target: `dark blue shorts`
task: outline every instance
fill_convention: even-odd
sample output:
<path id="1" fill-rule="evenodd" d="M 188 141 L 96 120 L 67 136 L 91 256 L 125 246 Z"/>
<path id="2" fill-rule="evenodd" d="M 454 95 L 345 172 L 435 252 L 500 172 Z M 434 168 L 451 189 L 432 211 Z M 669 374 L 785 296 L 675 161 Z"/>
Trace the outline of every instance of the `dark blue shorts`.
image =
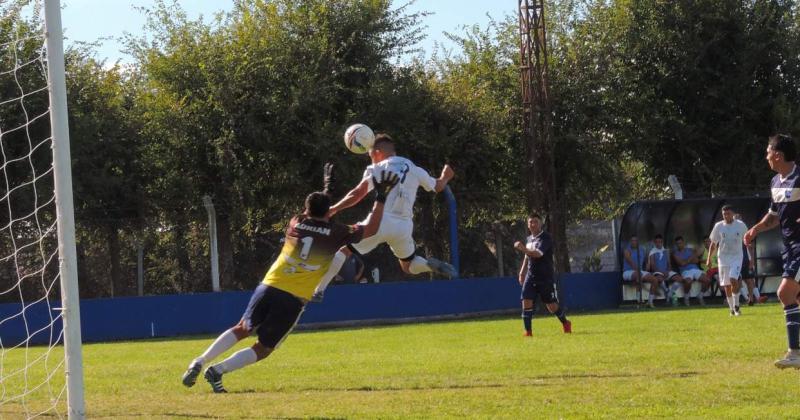
<path id="1" fill-rule="evenodd" d="M 546 304 L 559 302 L 558 301 L 554 282 L 549 280 L 542 280 L 536 281 L 535 279 L 528 277 L 524 282 L 522 287 L 521 298 L 523 300 L 535 300 L 538 295 L 542 302 Z"/>
<path id="2" fill-rule="evenodd" d="M 256 332 L 260 343 L 266 347 L 272 349 L 276 348 L 294 327 L 302 314 L 304 307 L 303 301 L 291 294 L 282 290 L 262 284 L 259 284 L 254 291 L 246 310 L 242 317 L 246 328 L 251 332 Z"/>
<path id="3" fill-rule="evenodd" d="M 781 255 L 783 264 L 783 273 L 781 277 L 795 279 L 800 268 L 800 246 L 796 245 L 787 246 L 785 244 Z"/>

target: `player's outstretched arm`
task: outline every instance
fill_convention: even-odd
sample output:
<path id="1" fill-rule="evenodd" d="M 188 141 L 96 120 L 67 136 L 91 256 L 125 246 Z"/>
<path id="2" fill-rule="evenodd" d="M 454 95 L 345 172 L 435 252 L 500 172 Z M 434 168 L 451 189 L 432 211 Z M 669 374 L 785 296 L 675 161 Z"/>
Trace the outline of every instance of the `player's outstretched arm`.
<path id="1" fill-rule="evenodd" d="M 324 184 L 323 192 L 332 198 L 332 200 L 335 195 L 335 175 L 334 170 L 335 168 L 333 163 L 327 162 L 324 166 L 323 184 Z"/>
<path id="2" fill-rule="evenodd" d="M 748 245 L 752 243 L 752 242 L 759 233 L 775 228 L 779 223 L 779 219 L 777 215 L 772 213 L 767 213 L 759 222 L 746 232 L 743 238 L 745 244 Z"/>
<path id="3" fill-rule="evenodd" d="M 373 175 L 372 179 L 375 193 L 375 201 L 373 209 L 368 218 L 364 227 L 364 232 L 363 237 L 366 238 L 374 235 L 378 231 L 382 218 L 386 197 L 391 190 L 397 183 L 399 178 L 396 174 L 385 170 L 381 175 L 380 180 L 376 179 Z"/>
<path id="4" fill-rule="evenodd" d="M 359 203 L 369 192 L 369 181 L 364 178 L 356 187 L 349 191 L 345 197 L 335 204 L 331 206 L 327 215 L 328 217 L 332 217 L 340 211 L 351 207 Z"/>
<path id="5" fill-rule="evenodd" d="M 452 168 L 449 164 L 445 164 L 443 168 L 440 177 L 436 181 L 434 189 L 437 193 L 442 191 L 446 187 L 448 183 L 454 176 L 454 172 Z"/>

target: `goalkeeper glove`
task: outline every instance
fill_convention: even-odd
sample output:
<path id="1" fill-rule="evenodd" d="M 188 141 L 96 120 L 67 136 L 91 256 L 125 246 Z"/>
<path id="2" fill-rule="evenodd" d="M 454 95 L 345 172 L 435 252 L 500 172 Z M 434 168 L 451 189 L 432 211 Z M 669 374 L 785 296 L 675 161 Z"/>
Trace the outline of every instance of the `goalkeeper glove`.
<path id="1" fill-rule="evenodd" d="M 334 164 L 330 162 L 326 162 L 324 166 L 324 187 L 323 192 L 331 197 L 333 194 L 335 180 L 334 171 Z"/>
<path id="2" fill-rule="evenodd" d="M 377 180 L 373 175 L 372 179 L 374 187 L 375 195 L 375 201 L 382 203 L 385 203 L 387 195 L 391 190 L 397 183 L 399 178 L 397 174 L 389 171 L 383 171 L 380 180 Z"/>

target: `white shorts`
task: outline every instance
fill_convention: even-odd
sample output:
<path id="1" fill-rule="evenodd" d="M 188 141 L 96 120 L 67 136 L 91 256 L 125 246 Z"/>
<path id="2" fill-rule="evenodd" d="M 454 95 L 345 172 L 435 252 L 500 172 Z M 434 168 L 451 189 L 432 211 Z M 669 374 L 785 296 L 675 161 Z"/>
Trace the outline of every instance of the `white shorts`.
<path id="1" fill-rule="evenodd" d="M 674 271 L 670 271 L 665 275 L 664 273 L 660 272 L 653 272 L 652 274 L 656 276 L 659 276 L 666 280 L 670 280 L 674 277 L 678 275 L 678 273 Z"/>
<path id="2" fill-rule="evenodd" d="M 388 244 L 395 256 L 399 259 L 403 259 L 412 255 L 416 250 L 416 245 L 412 237 L 413 229 L 413 221 L 409 219 L 394 217 L 384 213 L 380 226 L 376 234 L 352 245 L 360 254 L 367 254 L 382 243 Z"/>
<path id="3" fill-rule="evenodd" d="M 623 272 L 623 280 L 626 281 L 632 281 L 633 274 L 637 271 L 633 270 L 628 270 Z M 642 277 L 652 274 L 648 272 L 643 270 L 641 271 L 640 272 Z M 639 280 L 641 281 L 641 277 Z"/>
<path id="4" fill-rule="evenodd" d="M 737 265 L 726 265 L 728 266 L 721 265 L 718 267 L 719 271 L 719 284 L 722 286 L 727 286 L 732 284 L 731 279 L 737 280 L 739 278 L 741 270 L 741 264 Z"/>
<path id="5" fill-rule="evenodd" d="M 681 272 L 681 276 L 685 279 L 690 279 L 694 281 L 697 281 L 701 276 L 705 274 L 702 270 L 698 269 L 690 269 Z"/>

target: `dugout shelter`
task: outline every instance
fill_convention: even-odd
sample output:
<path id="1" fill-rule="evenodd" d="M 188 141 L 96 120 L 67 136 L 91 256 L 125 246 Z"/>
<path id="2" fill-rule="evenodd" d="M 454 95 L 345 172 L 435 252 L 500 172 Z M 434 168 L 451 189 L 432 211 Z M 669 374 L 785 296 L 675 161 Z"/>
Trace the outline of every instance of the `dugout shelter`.
<path id="1" fill-rule="evenodd" d="M 675 237 L 682 236 L 688 246 L 697 249 L 703 247 L 703 239 L 709 235 L 715 223 L 722 220 L 721 209 L 726 204 L 733 206 L 734 211 L 742 216 L 742 220 L 749 228 L 759 221 L 768 211 L 770 200 L 766 197 L 721 197 L 717 198 L 702 198 L 678 200 L 662 200 L 638 201 L 631 204 L 624 214 L 619 226 L 616 253 L 620 267 L 622 267 L 623 254 L 632 236 L 637 236 L 640 244 L 648 253 L 652 246 L 654 236 L 659 233 L 663 235 L 665 248 L 673 249 Z M 760 233 L 755 242 L 755 274 L 762 292 L 768 279 L 782 274 L 780 228 Z M 623 287 L 623 300 L 636 299 Z M 767 285 L 767 291 L 774 291 L 770 281 Z"/>

